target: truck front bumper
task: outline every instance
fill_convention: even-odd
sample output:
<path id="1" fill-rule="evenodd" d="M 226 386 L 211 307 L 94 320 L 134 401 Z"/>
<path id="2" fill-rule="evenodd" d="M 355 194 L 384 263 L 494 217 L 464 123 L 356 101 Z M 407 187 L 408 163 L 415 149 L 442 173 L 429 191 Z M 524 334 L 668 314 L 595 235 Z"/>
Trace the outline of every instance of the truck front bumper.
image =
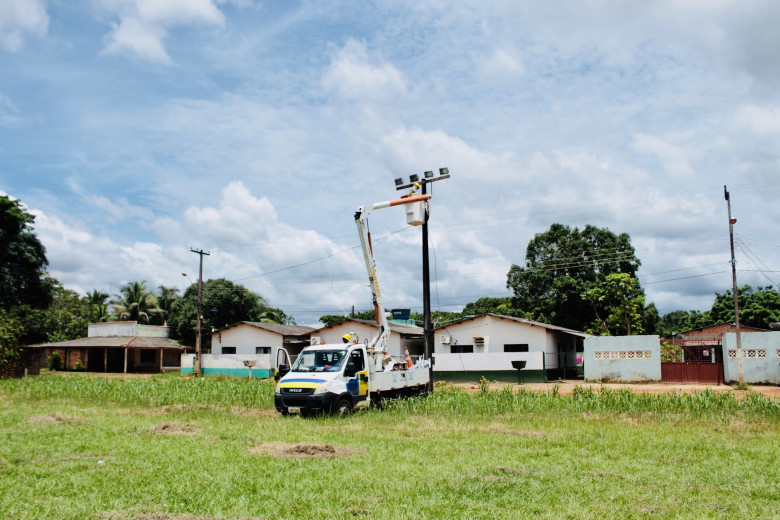
<path id="1" fill-rule="evenodd" d="M 287 394 L 275 393 L 275 407 L 281 414 L 296 413 L 310 414 L 323 413 L 330 413 L 340 395 L 331 393 L 311 395 L 296 395 L 292 396 Z"/>

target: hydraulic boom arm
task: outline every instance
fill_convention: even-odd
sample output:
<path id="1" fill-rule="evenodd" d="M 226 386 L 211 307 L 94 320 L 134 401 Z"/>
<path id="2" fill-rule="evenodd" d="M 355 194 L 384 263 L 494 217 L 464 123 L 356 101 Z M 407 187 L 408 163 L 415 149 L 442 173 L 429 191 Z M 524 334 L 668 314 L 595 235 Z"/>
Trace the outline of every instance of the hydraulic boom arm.
<path id="1" fill-rule="evenodd" d="M 374 309 L 379 330 L 367 347 L 369 353 L 381 355 L 377 364 L 377 370 L 388 370 L 392 368 L 392 359 L 387 353 L 387 347 L 390 331 L 384 308 L 382 303 L 381 294 L 376 274 L 376 266 L 373 253 L 370 235 L 368 231 L 367 218 L 373 210 L 377 209 L 426 201 L 430 199 L 430 195 L 415 195 L 411 194 L 398 199 L 360 206 L 355 214 L 355 221 L 357 226 L 373 298 Z"/>

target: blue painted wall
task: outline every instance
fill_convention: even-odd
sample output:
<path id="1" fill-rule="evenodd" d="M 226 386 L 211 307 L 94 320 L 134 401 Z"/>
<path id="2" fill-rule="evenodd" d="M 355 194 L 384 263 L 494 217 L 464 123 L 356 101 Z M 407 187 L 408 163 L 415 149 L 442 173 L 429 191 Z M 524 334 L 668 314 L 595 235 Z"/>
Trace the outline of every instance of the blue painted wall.
<path id="1" fill-rule="evenodd" d="M 743 352 L 743 374 L 745 382 L 751 384 L 780 384 L 780 332 L 753 332 L 741 335 L 741 345 Z M 729 357 L 729 350 L 736 351 L 736 333 L 724 334 L 723 343 L 724 377 L 727 383 L 738 383 L 738 359 Z M 765 357 L 744 357 L 749 353 L 745 351 L 752 351 L 755 356 L 765 352 Z"/>
<path id="2" fill-rule="evenodd" d="M 586 337 L 584 341 L 584 376 L 586 381 L 597 382 L 620 382 L 625 383 L 648 382 L 661 382 L 660 340 L 658 336 L 646 336 L 614 336 Z"/>

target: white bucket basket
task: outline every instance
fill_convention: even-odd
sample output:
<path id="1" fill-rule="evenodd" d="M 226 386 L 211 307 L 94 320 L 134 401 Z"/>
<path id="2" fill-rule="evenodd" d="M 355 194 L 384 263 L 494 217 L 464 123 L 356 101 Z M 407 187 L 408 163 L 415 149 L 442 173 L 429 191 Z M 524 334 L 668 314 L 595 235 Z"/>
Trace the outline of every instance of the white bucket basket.
<path id="1" fill-rule="evenodd" d="M 406 205 L 406 215 L 408 225 L 418 226 L 424 224 L 425 214 L 425 201 L 420 201 L 422 202 L 417 202 Z"/>

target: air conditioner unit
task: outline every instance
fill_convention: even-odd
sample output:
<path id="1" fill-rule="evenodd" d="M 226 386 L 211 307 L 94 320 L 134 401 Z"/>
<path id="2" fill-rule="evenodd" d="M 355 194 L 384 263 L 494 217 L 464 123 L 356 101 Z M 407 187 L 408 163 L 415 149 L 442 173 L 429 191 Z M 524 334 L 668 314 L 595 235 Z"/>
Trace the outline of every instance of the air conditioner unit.
<path id="1" fill-rule="evenodd" d="M 310 345 L 313 346 L 323 344 L 322 338 L 318 336 L 314 336 L 310 338 Z"/>
<path id="2" fill-rule="evenodd" d="M 447 345 L 451 344 L 451 336 L 444 334 L 440 336 L 440 340 L 443 345 Z"/>
<path id="3" fill-rule="evenodd" d="M 473 341 L 474 347 L 482 348 L 483 347 L 488 347 L 488 337 L 486 336 L 480 336 L 478 337 L 473 337 Z"/>

